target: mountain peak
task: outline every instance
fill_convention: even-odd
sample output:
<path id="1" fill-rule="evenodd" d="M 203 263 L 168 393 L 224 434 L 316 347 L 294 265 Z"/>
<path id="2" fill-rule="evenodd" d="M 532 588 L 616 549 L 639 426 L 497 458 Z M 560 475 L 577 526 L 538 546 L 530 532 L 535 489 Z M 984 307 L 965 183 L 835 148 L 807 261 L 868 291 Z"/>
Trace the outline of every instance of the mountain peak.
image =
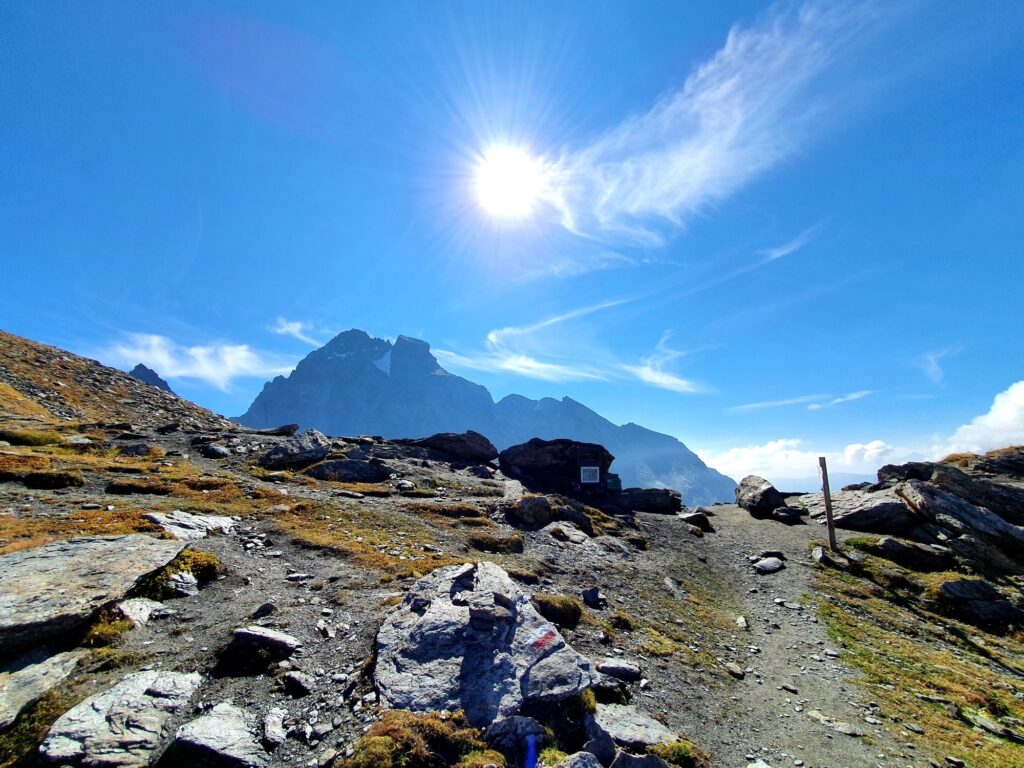
<path id="1" fill-rule="evenodd" d="M 138 363 L 128 374 L 137 379 L 169 393 L 174 394 L 169 385 L 157 372 L 141 363 Z"/>

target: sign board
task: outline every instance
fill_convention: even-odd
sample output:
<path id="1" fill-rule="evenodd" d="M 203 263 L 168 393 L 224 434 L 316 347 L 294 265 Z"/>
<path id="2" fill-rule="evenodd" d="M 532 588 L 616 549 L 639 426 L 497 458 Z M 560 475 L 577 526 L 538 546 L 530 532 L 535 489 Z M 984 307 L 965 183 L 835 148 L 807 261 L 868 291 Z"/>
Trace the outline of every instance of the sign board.
<path id="1" fill-rule="evenodd" d="M 584 466 L 580 468 L 581 474 L 581 484 L 596 484 L 600 483 L 600 467 L 594 466 Z"/>

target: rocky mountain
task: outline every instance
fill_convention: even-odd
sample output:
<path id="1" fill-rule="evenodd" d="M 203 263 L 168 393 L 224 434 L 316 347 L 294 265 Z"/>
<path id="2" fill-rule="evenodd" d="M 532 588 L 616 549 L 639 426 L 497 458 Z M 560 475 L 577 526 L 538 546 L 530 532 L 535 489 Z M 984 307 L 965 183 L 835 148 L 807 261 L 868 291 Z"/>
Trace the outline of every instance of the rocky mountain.
<path id="1" fill-rule="evenodd" d="M 129 372 L 130 375 L 146 383 L 156 387 L 168 393 L 174 394 L 169 385 L 157 372 L 149 368 L 143 364 L 139 363 Z"/>
<path id="2" fill-rule="evenodd" d="M 260 428 L 293 421 L 335 435 L 373 434 L 391 438 L 422 437 L 435 433 L 474 430 L 487 436 L 500 450 L 536 437 L 547 439 L 565 438 L 604 445 L 616 458 L 612 469 L 620 475 L 624 486 L 666 487 L 682 491 L 685 503 L 700 504 L 733 499 L 735 482 L 707 466 L 679 440 L 634 424 L 616 425 L 572 398 L 534 400 L 513 394 L 495 403 L 486 388 L 442 369 L 424 341 L 401 336 L 393 343 L 350 329 L 307 356 L 290 375 L 269 381 L 245 414 L 236 420 L 243 425 Z"/>

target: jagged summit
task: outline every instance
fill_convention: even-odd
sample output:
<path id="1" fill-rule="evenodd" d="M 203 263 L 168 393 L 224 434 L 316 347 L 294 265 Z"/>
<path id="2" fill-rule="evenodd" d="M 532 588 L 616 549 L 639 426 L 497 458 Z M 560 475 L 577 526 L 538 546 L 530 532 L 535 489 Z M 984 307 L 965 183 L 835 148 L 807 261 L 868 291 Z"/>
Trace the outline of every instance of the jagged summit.
<path id="1" fill-rule="evenodd" d="M 156 387 L 168 393 L 175 394 L 168 384 L 157 372 L 141 363 L 139 363 L 128 373 L 139 380 Z"/>
<path id="2" fill-rule="evenodd" d="M 617 457 L 614 469 L 626 486 L 659 486 L 680 490 L 688 503 L 700 504 L 732 499 L 736 483 L 707 466 L 678 439 L 631 424 L 619 427 L 571 397 L 531 399 L 514 393 L 495 403 L 487 388 L 446 371 L 438 362 L 426 341 L 400 335 L 393 344 L 356 328 L 343 332 L 304 359 L 290 375 L 269 381 L 239 422 L 258 429 L 292 421 L 335 435 L 374 434 L 392 438 L 418 438 L 441 432 L 477 431 L 487 436 L 500 450 L 536 437 L 547 439 L 565 438 L 604 445 Z"/>

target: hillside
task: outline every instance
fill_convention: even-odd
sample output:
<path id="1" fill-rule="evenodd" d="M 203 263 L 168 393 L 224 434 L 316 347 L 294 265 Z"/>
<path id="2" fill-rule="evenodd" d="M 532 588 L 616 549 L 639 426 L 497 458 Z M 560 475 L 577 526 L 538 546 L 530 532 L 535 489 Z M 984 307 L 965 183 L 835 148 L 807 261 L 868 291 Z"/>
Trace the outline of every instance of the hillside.
<path id="1" fill-rule="evenodd" d="M 495 403 L 486 388 L 443 370 L 425 342 L 401 335 L 393 344 L 350 329 L 304 358 L 290 375 L 269 381 L 245 414 L 237 418 L 238 423 L 257 428 L 293 422 L 332 434 L 371 434 L 390 438 L 421 437 L 444 431 L 460 432 L 471 429 L 487 436 L 500 449 L 534 438 L 566 438 L 603 444 L 617 457 L 613 469 L 621 476 L 624 486 L 667 487 L 681 491 L 687 504 L 703 504 L 732 499 L 736 483 L 707 466 L 679 440 L 634 424 L 618 426 L 570 398 L 533 400 L 513 394 Z"/>
<path id="2" fill-rule="evenodd" d="M 722 505 L 675 514 L 607 514 L 562 496 L 531 494 L 456 437 L 430 443 L 250 431 L 218 417 L 91 361 L 6 335 L 0 365 L 4 396 L 0 403 L 0 768 L 84 765 L 364 768 L 465 768 L 538 766 L 680 768 L 846 768 L 962 766 L 993 768 L 1024 764 L 1024 639 L 1021 635 L 1020 495 L 1024 493 L 1024 448 L 880 470 L 877 484 L 836 493 L 840 552 L 821 549 L 820 495 L 780 498 L 764 482 L 744 481 L 740 506 Z"/>

